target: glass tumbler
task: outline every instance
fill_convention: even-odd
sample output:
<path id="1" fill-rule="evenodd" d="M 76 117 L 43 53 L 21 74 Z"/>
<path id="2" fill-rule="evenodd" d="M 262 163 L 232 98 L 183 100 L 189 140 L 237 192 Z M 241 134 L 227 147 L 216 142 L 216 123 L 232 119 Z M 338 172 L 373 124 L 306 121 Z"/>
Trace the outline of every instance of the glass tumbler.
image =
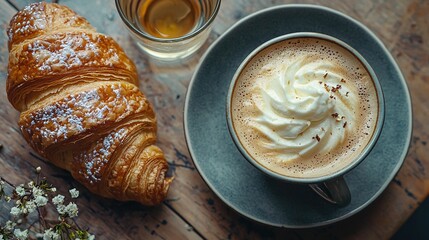
<path id="1" fill-rule="evenodd" d="M 207 39 L 210 33 L 212 23 L 216 16 L 220 6 L 221 0 L 183 0 L 188 4 L 192 3 L 193 9 L 195 12 L 195 22 L 191 30 L 182 36 L 169 38 L 164 38 L 150 34 L 142 22 L 142 7 L 152 4 L 156 1 L 160 5 L 167 1 L 180 1 L 178 0 L 115 0 L 117 9 L 122 19 L 141 50 L 148 55 L 158 60 L 169 61 L 173 61 L 183 59 L 195 53 L 203 44 Z M 171 9 L 163 14 L 174 13 L 177 9 Z"/>

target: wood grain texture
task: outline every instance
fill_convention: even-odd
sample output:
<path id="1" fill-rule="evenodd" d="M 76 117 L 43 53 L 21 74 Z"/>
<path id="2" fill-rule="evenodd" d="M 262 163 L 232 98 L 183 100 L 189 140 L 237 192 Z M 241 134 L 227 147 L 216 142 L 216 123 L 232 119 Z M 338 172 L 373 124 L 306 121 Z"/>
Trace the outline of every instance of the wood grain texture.
<path id="1" fill-rule="evenodd" d="M 18 114 L 7 101 L 5 90 L 5 82 L 7 71 L 7 38 L 4 31 L 11 17 L 17 11 L 12 7 L 21 8 L 30 1 L 0 0 L 0 90 L 0 143 L 5 146 L 0 152 L 0 176 L 15 185 L 34 177 L 34 166 L 42 166 L 45 175 L 64 193 L 68 188 L 77 187 L 83 195 L 78 201 L 81 211 L 78 221 L 80 225 L 87 226 L 102 239 L 197 239 L 201 238 L 214 239 L 354 239 L 386 239 L 392 236 L 429 194 L 429 158 L 427 154 L 429 137 L 429 93 L 429 34 L 428 1 L 421 0 L 363 1 L 319 0 L 298 1 L 274 0 L 270 1 L 250 0 L 223 1 L 210 38 L 194 59 L 177 67 L 171 68 L 158 65 L 139 52 L 129 35 L 116 11 L 113 1 L 60 0 L 60 3 L 67 5 L 86 18 L 100 31 L 113 37 L 134 61 L 138 69 L 140 80 L 140 87 L 154 106 L 158 120 L 159 146 L 164 150 L 171 168 L 171 174 L 175 176 L 168 199 L 160 206 L 153 208 L 146 208 L 134 203 L 122 203 L 97 197 L 87 191 L 72 179 L 69 174 L 47 163 L 43 159 L 39 158 L 23 139 L 17 127 Z M 183 109 L 187 87 L 200 57 L 210 44 L 238 20 L 251 13 L 267 7 L 286 3 L 311 3 L 326 6 L 343 12 L 360 21 L 371 29 L 384 43 L 396 59 L 407 81 L 412 95 L 414 119 L 413 139 L 406 161 L 398 174 L 386 190 L 374 203 L 358 214 L 344 221 L 325 227 L 301 230 L 282 229 L 266 226 L 247 220 L 229 208 L 211 191 L 198 174 L 187 151 L 183 130 Z M 1 207 L 0 216 L 8 214 L 7 208 Z"/>

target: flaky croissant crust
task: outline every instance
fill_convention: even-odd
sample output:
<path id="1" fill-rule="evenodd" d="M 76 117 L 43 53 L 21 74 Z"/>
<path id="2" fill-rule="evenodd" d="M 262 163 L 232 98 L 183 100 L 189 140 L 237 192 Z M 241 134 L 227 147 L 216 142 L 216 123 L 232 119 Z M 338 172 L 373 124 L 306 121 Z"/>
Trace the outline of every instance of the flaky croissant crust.
<path id="1" fill-rule="evenodd" d="M 97 32 L 86 20 L 65 6 L 42 2 L 29 5 L 12 17 L 8 31 L 9 43 L 9 53 L 8 76 L 6 88 L 9 100 L 14 107 L 21 112 L 19 124 L 24 137 L 37 152 L 54 164 L 71 172 L 72 176 L 93 192 L 102 196 L 119 200 L 134 200 L 146 205 L 154 205 L 160 203 L 167 195 L 171 179 L 166 177 L 168 166 L 162 151 L 156 146 L 156 117 L 151 105 L 137 86 L 138 78 L 135 66 L 113 39 Z"/>

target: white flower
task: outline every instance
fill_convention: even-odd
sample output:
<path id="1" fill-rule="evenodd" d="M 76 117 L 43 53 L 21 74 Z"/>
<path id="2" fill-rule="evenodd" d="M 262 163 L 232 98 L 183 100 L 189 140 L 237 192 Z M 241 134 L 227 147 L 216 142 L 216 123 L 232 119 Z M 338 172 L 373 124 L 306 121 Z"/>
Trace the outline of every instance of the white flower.
<path id="1" fill-rule="evenodd" d="M 23 231 L 22 231 L 19 229 L 15 229 L 13 233 L 14 233 L 15 237 L 19 239 L 19 240 L 23 240 L 27 239 L 28 234 L 28 230 L 27 229 Z"/>
<path id="2" fill-rule="evenodd" d="M 72 188 L 74 189 L 70 189 L 69 191 L 71 195 L 72 198 L 77 198 L 79 195 L 79 191 L 75 189 L 77 188 Z"/>
<path id="3" fill-rule="evenodd" d="M 16 187 L 16 188 L 15 190 L 18 195 L 18 196 L 23 197 L 25 194 L 25 188 L 24 190 L 23 186 L 19 185 L 21 186 Z"/>
<path id="4" fill-rule="evenodd" d="M 76 217 L 78 214 L 78 208 L 76 204 L 71 202 L 65 207 L 66 214 L 67 213 L 70 218 Z"/>
<path id="5" fill-rule="evenodd" d="M 53 187 L 49 190 L 52 192 L 56 192 L 58 190 L 54 187 Z"/>
<path id="6" fill-rule="evenodd" d="M 32 190 L 34 198 L 38 198 L 36 197 L 44 195 L 44 191 L 41 189 L 37 187 L 33 187 Z"/>
<path id="7" fill-rule="evenodd" d="M 47 204 L 48 200 L 46 197 L 42 196 L 38 196 L 35 198 L 35 202 L 38 207 L 45 206 Z"/>
<path id="8" fill-rule="evenodd" d="M 46 230 L 45 231 L 43 235 L 43 240 L 58 240 L 60 237 L 60 235 L 56 232 L 51 229 L 53 228 L 50 228 Z"/>
<path id="9" fill-rule="evenodd" d="M 21 210 L 17 207 L 12 207 L 10 213 L 12 216 L 18 216 L 21 212 Z"/>
<path id="10" fill-rule="evenodd" d="M 64 200 L 64 196 L 60 194 L 59 194 L 53 198 L 52 201 L 55 205 L 58 205 L 63 204 Z"/>
<path id="11" fill-rule="evenodd" d="M 57 206 L 57 210 L 60 215 L 64 215 L 66 212 L 65 207 L 66 209 L 65 205 L 60 204 L 58 205 Z"/>
<path id="12" fill-rule="evenodd" d="M 31 180 L 28 184 L 29 189 L 30 188 L 33 188 L 34 186 L 34 182 L 32 181 Z"/>
<path id="13" fill-rule="evenodd" d="M 13 229 L 16 225 L 16 223 L 9 220 L 8 220 L 5 225 L 4 229 L 8 231 L 12 231 Z"/>
<path id="14" fill-rule="evenodd" d="M 27 202 L 25 206 L 28 211 L 28 213 L 31 213 L 35 211 L 37 207 L 34 201 L 31 200 Z"/>
<path id="15" fill-rule="evenodd" d="M 88 237 L 88 240 L 95 240 L 95 235 L 91 235 L 91 233 Z"/>
<path id="16" fill-rule="evenodd" d="M 41 167 L 39 166 L 37 167 L 36 168 L 36 173 L 40 173 L 41 171 Z"/>
<path id="17" fill-rule="evenodd" d="M 4 235 L 0 234 L 0 240 L 4 240 L 3 236 Z"/>

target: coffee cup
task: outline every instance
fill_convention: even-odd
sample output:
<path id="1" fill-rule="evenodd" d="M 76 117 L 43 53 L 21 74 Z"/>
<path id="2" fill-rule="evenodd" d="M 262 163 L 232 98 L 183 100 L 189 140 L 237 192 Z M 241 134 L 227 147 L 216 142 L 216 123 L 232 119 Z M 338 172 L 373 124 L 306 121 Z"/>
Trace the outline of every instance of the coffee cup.
<path id="1" fill-rule="evenodd" d="M 267 175 L 283 181 L 308 185 L 325 200 L 343 206 L 347 205 L 351 200 L 350 191 L 343 176 L 365 159 L 377 141 L 383 125 L 384 117 L 384 102 L 382 90 L 375 73 L 365 59 L 354 49 L 340 40 L 322 33 L 300 32 L 280 36 L 263 44 L 250 53 L 236 70 L 230 85 L 227 97 L 226 116 L 230 134 L 235 144 L 246 160 Z"/>

